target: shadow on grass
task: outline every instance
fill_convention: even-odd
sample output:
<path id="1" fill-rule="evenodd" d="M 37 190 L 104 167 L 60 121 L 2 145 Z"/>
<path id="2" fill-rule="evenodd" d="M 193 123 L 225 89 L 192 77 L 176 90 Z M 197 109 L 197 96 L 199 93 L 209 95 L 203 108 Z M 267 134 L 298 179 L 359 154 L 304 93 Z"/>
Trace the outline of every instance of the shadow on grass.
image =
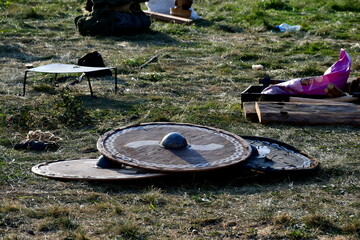
<path id="1" fill-rule="evenodd" d="M 125 100 L 119 100 L 109 97 L 110 98 L 100 96 L 96 96 L 96 92 L 93 98 L 89 95 L 82 95 L 75 97 L 79 100 L 83 102 L 83 106 L 87 109 L 91 110 L 102 109 L 115 109 L 118 111 L 133 111 L 136 109 L 133 107 L 139 103 L 134 100 L 133 101 Z"/>
<path id="2" fill-rule="evenodd" d="M 227 169 L 192 173 L 170 173 L 166 176 L 150 178 L 146 180 L 107 182 L 88 182 L 89 187 L 98 192 L 110 192 L 114 194 L 118 194 L 124 192 L 128 192 L 137 193 L 142 191 L 150 186 L 160 188 L 168 192 L 178 192 L 179 190 L 189 192 L 189 193 L 196 192 L 200 189 L 204 192 L 211 191 L 225 191 L 231 193 L 233 188 L 244 187 L 256 188 L 252 191 L 259 192 L 269 192 L 273 191 L 273 187 L 277 187 L 284 184 L 287 185 L 295 182 L 298 184 L 307 184 L 314 181 L 318 173 L 317 171 L 302 173 L 280 173 L 268 174 L 258 173 L 238 168 L 231 168 Z"/>
<path id="3" fill-rule="evenodd" d="M 147 31 L 142 33 L 130 34 L 121 36 L 101 37 L 98 38 L 110 38 L 114 40 L 115 41 L 129 41 L 133 43 L 135 43 L 139 45 L 152 46 L 164 46 L 164 44 L 169 45 L 178 44 L 179 42 L 175 39 L 168 35 L 161 32 L 150 29 L 150 30 Z"/>
<path id="4" fill-rule="evenodd" d="M 240 33 L 244 31 L 244 29 L 240 27 L 236 26 L 232 26 L 227 24 L 223 24 L 215 23 L 211 21 L 203 19 L 198 19 L 200 20 L 196 20 L 194 23 L 197 27 L 210 28 L 214 28 L 217 30 L 218 30 L 229 33 Z"/>
<path id="5" fill-rule="evenodd" d="M 53 59 L 59 58 L 57 56 L 53 55 L 38 57 L 24 53 L 25 49 L 18 44 L 0 44 L 0 57 L 9 58 L 19 59 L 25 62 L 28 61 L 43 61 Z"/>
<path id="6" fill-rule="evenodd" d="M 332 167 L 328 168 L 324 168 L 319 171 L 318 178 L 319 176 L 319 180 L 325 181 L 329 181 L 331 179 L 335 177 L 343 177 L 351 175 L 359 175 L 360 173 L 359 171 L 355 170 L 348 169 L 341 167 Z"/>

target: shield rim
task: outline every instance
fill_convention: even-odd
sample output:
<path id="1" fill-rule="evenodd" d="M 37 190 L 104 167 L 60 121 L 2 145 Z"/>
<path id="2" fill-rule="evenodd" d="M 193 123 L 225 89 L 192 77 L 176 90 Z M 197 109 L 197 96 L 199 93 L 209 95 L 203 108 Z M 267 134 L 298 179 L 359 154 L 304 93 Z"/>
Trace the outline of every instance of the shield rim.
<path id="1" fill-rule="evenodd" d="M 72 161 L 90 161 L 88 160 L 94 161 L 94 165 L 98 159 L 96 158 L 81 158 L 77 159 L 65 159 L 57 160 L 46 162 L 39 163 L 35 165 L 30 170 L 35 174 L 39 176 L 46 177 L 52 179 L 60 180 L 83 181 L 123 181 L 138 180 L 149 179 L 167 176 L 168 174 L 151 172 L 147 173 L 139 173 L 136 175 L 132 174 L 126 176 L 126 172 L 130 172 L 130 169 L 114 168 L 109 168 L 118 171 L 118 177 L 106 177 L 106 175 L 102 176 L 103 177 L 88 176 L 63 175 L 59 173 L 59 175 L 51 175 L 41 170 L 41 167 L 49 165 L 55 163 L 63 162 L 70 163 L 70 165 Z"/>
<path id="2" fill-rule="evenodd" d="M 100 137 L 97 142 L 97 147 L 100 153 L 110 160 L 119 163 L 133 167 L 143 169 L 150 170 L 156 172 L 162 172 L 167 173 L 171 172 L 175 173 L 190 172 L 197 172 L 214 170 L 224 168 L 242 163 L 251 156 L 252 150 L 249 143 L 240 136 L 224 130 L 217 128 L 206 126 L 188 123 L 168 122 L 149 122 L 145 123 L 142 123 L 130 125 L 125 126 L 114 129 L 107 132 Z M 191 167 L 183 168 L 162 167 L 150 166 L 146 165 L 146 166 L 140 164 L 134 163 L 121 159 L 107 151 L 104 145 L 105 140 L 112 134 L 118 131 L 120 131 L 134 127 L 145 126 L 149 125 L 164 125 L 185 126 L 201 128 L 208 129 L 217 132 L 225 134 L 232 137 L 242 144 L 244 148 L 244 153 L 241 158 L 230 162 L 231 163 L 221 164 L 210 166 L 197 167 L 189 168 Z"/>
<path id="3" fill-rule="evenodd" d="M 311 160 L 311 166 L 306 168 L 297 168 L 287 169 L 265 168 L 255 168 L 250 166 L 246 164 L 246 161 L 242 164 L 243 167 L 248 169 L 262 172 L 267 173 L 278 173 L 283 172 L 290 173 L 294 172 L 298 173 L 303 172 L 310 172 L 317 171 L 320 167 L 320 163 L 316 158 L 297 148 L 289 144 L 270 138 L 258 136 L 242 135 L 240 135 L 243 139 L 248 140 L 246 139 L 254 140 L 265 141 L 273 143 L 278 144 L 288 149 L 304 156 Z M 251 157 L 246 160 L 247 161 L 251 160 Z"/>

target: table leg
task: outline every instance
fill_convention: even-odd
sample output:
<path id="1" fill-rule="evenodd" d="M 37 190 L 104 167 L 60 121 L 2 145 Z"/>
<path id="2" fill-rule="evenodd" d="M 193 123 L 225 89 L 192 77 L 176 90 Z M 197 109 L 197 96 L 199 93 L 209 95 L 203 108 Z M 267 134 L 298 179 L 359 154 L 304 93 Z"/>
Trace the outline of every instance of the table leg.
<path id="1" fill-rule="evenodd" d="M 86 75 L 88 80 L 89 87 L 91 95 L 91 97 L 93 97 L 93 93 L 91 85 L 90 78 L 88 75 Z"/>
<path id="2" fill-rule="evenodd" d="M 114 68 L 115 82 L 115 94 L 116 94 L 118 89 L 117 82 L 117 70 L 118 69 Z"/>
<path id="3" fill-rule="evenodd" d="M 25 93 L 26 89 L 25 91 L 26 87 L 26 80 L 28 71 L 26 69 L 23 82 L 23 96 L 25 96 Z"/>

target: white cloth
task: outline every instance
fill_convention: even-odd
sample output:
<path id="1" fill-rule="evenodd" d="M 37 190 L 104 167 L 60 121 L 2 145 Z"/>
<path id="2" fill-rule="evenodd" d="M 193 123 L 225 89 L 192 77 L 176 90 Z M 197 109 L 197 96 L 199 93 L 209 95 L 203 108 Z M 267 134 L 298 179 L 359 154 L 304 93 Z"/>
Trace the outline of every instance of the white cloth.
<path id="1" fill-rule="evenodd" d="M 170 8 L 174 8 L 175 6 L 175 1 L 173 0 L 149 0 L 149 1 L 145 3 L 149 11 L 161 13 L 166 14 L 170 14 Z M 202 17 L 199 17 L 197 13 L 191 8 L 190 7 L 191 12 L 191 16 L 190 18 L 194 20 L 200 19 Z"/>
<path id="2" fill-rule="evenodd" d="M 149 0 L 149 1 L 145 3 L 149 11 L 161 13 L 166 14 L 170 14 L 170 8 L 176 7 L 175 6 L 174 0 Z"/>

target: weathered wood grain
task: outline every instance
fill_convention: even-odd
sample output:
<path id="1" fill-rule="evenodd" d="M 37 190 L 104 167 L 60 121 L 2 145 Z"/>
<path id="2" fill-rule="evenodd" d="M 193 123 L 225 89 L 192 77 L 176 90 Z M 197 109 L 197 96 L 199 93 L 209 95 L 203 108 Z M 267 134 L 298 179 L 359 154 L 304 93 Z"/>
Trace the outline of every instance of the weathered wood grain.
<path id="1" fill-rule="evenodd" d="M 356 102 L 359 101 L 359 98 L 348 95 L 345 96 L 332 98 L 329 98 L 319 99 L 300 97 L 291 97 L 289 98 L 289 102 L 297 102 L 320 103 L 327 103 L 334 104 L 339 103 L 341 104 L 348 103 L 352 104 L 352 102 Z"/>
<path id="2" fill-rule="evenodd" d="M 255 122 L 259 122 L 258 116 L 255 107 L 255 102 L 244 102 L 243 105 L 243 113 L 244 117 L 250 121 Z"/>
<path id="3" fill-rule="evenodd" d="M 255 107 L 260 123 L 266 124 L 273 123 L 286 123 L 306 125 L 333 125 L 337 124 L 350 125 L 360 125 L 360 106 L 355 104 L 343 104 L 335 103 L 337 104 L 323 103 L 305 103 L 283 102 L 256 102 Z"/>

